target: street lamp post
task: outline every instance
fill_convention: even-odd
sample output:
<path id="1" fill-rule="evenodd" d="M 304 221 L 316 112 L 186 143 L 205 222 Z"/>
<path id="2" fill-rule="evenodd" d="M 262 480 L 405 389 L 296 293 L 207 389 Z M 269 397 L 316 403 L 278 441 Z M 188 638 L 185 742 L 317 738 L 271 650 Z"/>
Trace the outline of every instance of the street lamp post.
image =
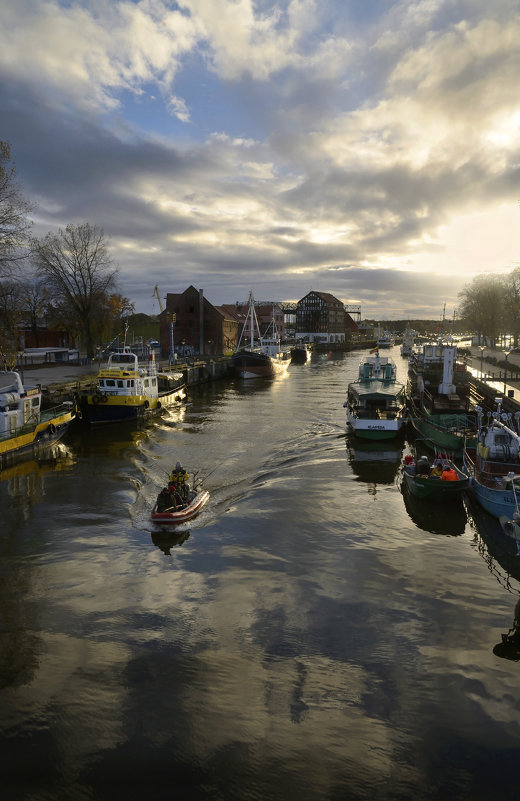
<path id="1" fill-rule="evenodd" d="M 506 393 L 506 388 L 507 370 L 508 358 L 510 354 L 510 352 L 506 352 L 505 355 L 505 359 L 504 378 L 504 396 Z"/>
<path id="2" fill-rule="evenodd" d="M 486 347 L 481 346 L 480 349 L 480 375 L 480 379 L 483 380 L 483 355 L 485 348 Z"/>

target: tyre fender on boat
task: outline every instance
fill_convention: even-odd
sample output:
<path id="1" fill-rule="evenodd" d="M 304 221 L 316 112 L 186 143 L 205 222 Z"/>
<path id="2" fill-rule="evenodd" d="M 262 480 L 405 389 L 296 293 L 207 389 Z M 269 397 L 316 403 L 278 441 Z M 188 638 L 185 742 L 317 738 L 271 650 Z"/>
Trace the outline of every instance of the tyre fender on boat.
<path id="1" fill-rule="evenodd" d="M 47 431 L 52 435 L 54 435 L 56 432 L 56 427 L 55 425 L 51 423 L 48 427 Z"/>
<path id="2" fill-rule="evenodd" d="M 100 397 L 100 402 L 105 403 L 108 401 L 108 395 L 103 393 L 102 393 Z"/>
<path id="3" fill-rule="evenodd" d="M 147 409 L 149 408 L 149 402 L 147 399 L 144 403 L 144 408 Z"/>

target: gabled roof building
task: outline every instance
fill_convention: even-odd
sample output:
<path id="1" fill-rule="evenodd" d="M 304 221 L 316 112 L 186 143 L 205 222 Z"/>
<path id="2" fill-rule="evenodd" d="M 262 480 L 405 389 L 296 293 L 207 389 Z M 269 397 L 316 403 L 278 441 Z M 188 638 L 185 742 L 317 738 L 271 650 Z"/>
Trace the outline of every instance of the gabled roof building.
<path id="1" fill-rule="evenodd" d="M 323 342 L 332 343 L 345 341 L 345 313 L 344 304 L 330 293 L 311 291 L 297 303 L 296 312 L 296 338 L 310 342 Z"/>

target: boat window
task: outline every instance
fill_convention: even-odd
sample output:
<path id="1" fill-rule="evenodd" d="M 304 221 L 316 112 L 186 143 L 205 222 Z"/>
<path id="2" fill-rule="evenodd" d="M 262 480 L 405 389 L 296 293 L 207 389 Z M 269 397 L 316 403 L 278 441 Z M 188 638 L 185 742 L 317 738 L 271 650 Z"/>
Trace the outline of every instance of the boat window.
<path id="1" fill-rule="evenodd" d="M 99 386 L 102 387 L 104 386 L 104 381 L 105 380 L 101 379 L 99 381 Z"/>
<path id="2" fill-rule="evenodd" d="M 134 381 L 133 379 L 128 381 L 128 386 L 130 387 L 134 387 Z"/>
<path id="3" fill-rule="evenodd" d="M 149 380 L 147 377 L 144 381 L 144 385 L 145 387 L 149 387 Z"/>
<path id="4" fill-rule="evenodd" d="M 106 379 L 105 384 L 106 387 L 115 387 L 115 381 L 112 379 Z"/>
<path id="5" fill-rule="evenodd" d="M 154 388 L 157 384 L 157 380 L 156 378 L 152 378 L 152 385 Z"/>
<path id="6" fill-rule="evenodd" d="M 124 381 L 122 380 L 118 380 L 117 383 L 117 385 L 119 388 L 123 388 L 124 386 Z"/>
<path id="7" fill-rule="evenodd" d="M 113 354 L 111 360 L 112 362 L 117 363 L 134 363 L 134 356 L 129 354 Z"/>
<path id="8" fill-rule="evenodd" d="M 40 397 L 33 397 L 31 401 L 31 405 L 34 407 L 39 407 L 40 403 Z"/>

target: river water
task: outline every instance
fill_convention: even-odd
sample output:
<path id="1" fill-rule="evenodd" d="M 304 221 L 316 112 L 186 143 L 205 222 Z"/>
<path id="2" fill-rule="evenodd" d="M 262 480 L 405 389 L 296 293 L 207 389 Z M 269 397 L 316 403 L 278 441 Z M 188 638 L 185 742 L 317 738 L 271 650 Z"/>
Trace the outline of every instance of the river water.
<path id="1" fill-rule="evenodd" d="M 385 454 L 355 445 L 346 434 L 344 403 L 348 381 L 355 379 L 360 352 L 313 358 L 310 364 L 290 366 L 287 376 L 271 380 L 218 382 L 191 390 L 189 405 L 143 428 L 114 427 L 100 431 L 76 430 L 61 447 L 61 459 L 41 465 L 27 464 L 0 474 L 2 517 L 0 541 L 0 756 L 2 797 L 7 800 L 78 801 L 138 798 L 227 801 L 458 799 L 517 798 L 520 743 L 520 663 L 492 650 L 511 626 L 520 592 L 520 568 L 497 557 L 477 520 L 460 504 L 448 510 L 413 502 L 400 491 L 399 464 L 410 443 L 384 445 Z M 202 514 L 174 536 L 158 535 L 149 519 L 150 508 L 175 461 L 205 477 L 212 499 Z M 397 347 L 392 351 L 401 381 L 407 375 Z"/>

